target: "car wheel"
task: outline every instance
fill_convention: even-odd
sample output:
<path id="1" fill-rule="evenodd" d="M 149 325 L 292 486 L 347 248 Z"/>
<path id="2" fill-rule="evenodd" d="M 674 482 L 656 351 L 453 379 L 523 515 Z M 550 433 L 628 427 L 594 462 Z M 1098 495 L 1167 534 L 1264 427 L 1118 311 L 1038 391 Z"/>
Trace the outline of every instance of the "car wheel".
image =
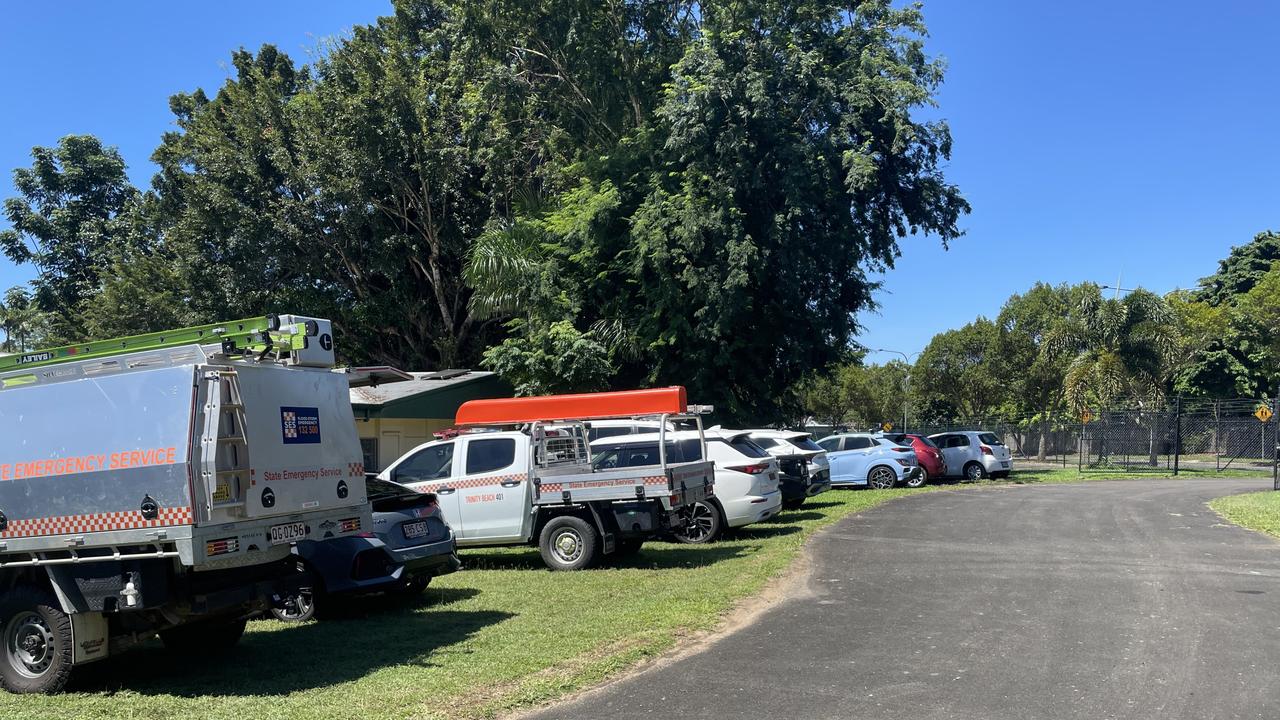
<path id="1" fill-rule="evenodd" d="M 868 478 L 868 485 L 873 488 L 878 489 L 887 489 L 892 488 L 897 481 L 896 473 L 888 467 L 882 465 L 874 467 L 870 472 Z"/>
<path id="2" fill-rule="evenodd" d="M 797 510 L 801 508 L 807 498 L 796 498 L 796 499 L 783 500 L 783 508 L 787 510 Z"/>
<path id="3" fill-rule="evenodd" d="M 965 467 L 965 476 L 968 481 L 975 481 L 985 479 L 989 476 L 983 465 L 977 462 L 970 462 Z"/>
<path id="4" fill-rule="evenodd" d="M 723 523 L 720 511 L 714 504 L 702 502 L 696 502 L 691 508 L 687 524 L 683 530 L 672 534 L 678 542 L 689 544 L 702 544 L 711 542 L 717 539 L 721 533 Z"/>
<path id="5" fill-rule="evenodd" d="M 29 587 L 20 587 L 6 593 L 0 604 L 0 642 L 0 685 L 9 692 L 53 694 L 61 690 L 69 678 L 72 669 L 73 657 L 71 620 L 60 608 L 56 600 L 48 593 Z"/>
<path id="6" fill-rule="evenodd" d="M 544 527 L 540 536 L 539 549 L 545 564 L 554 571 L 575 571 L 590 567 L 596 559 L 598 542 L 598 533 L 590 523 L 576 516 L 559 516 L 550 520 Z"/>
<path id="7" fill-rule="evenodd" d="M 305 622 L 316 618 L 316 594 L 312 588 L 302 588 L 297 594 L 285 598 L 283 607 L 273 607 L 270 611 L 272 617 L 283 622 Z"/>
<path id="8" fill-rule="evenodd" d="M 928 471 L 922 466 L 920 466 L 918 475 L 906 481 L 905 485 L 909 488 L 917 488 L 922 487 L 928 483 Z"/>

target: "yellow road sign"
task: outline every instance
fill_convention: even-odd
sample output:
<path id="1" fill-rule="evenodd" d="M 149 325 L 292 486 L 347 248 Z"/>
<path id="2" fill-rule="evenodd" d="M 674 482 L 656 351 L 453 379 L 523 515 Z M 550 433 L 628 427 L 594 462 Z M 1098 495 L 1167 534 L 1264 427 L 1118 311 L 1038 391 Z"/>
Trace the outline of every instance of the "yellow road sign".
<path id="1" fill-rule="evenodd" d="M 1273 414 L 1272 410 L 1267 405 L 1260 405 L 1255 411 L 1254 416 L 1261 422 L 1266 423 L 1272 418 Z"/>
<path id="2" fill-rule="evenodd" d="M 1081 412 L 1081 419 L 1082 423 L 1090 423 L 1093 417 L 1091 411 L 1086 409 Z"/>
<path id="3" fill-rule="evenodd" d="M 884 422 L 882 425 L 882 430 L 887 433 L 893 429 L 893 423 L 889 422 Z"/>

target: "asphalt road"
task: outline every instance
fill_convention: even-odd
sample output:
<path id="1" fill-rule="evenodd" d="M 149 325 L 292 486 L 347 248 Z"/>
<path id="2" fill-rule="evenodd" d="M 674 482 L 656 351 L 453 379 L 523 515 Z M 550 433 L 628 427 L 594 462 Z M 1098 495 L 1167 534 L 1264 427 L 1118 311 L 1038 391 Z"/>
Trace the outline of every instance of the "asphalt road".
<path id="1" fill-rule="evenodd" d="M 751 625 L 711 645 L 706 651 L 637 675 L 534 717 L 626 720 L 630 718 L 874 718 L 882 720 L 1120 718 L 1280 718 L 1280 543 L 1222 522 L 1204 503 L 1220 495 L 1270 488 L 1270 480 L 1132 480 L 926 494 L 897 501 L 845 520 L 817 538 L 811 549 L 815 569 L 807 585 Z"/>

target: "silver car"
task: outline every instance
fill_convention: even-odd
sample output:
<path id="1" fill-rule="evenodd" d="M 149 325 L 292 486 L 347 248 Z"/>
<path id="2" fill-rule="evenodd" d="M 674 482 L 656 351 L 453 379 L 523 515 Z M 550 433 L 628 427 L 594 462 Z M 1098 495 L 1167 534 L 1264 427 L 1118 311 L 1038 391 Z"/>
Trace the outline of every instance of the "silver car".
<path id="1" fill-rule="evenodd" d="M 932 435 L 929 437 L 941 451 L 949 473 L 958 474 L 968 480 L 973 481 L 988 478 L 1007 478 L 1013 470 L 1013 461 L 1009 449 L 998 436 L 993 433 L 984 431 L 957 431 Z"/>

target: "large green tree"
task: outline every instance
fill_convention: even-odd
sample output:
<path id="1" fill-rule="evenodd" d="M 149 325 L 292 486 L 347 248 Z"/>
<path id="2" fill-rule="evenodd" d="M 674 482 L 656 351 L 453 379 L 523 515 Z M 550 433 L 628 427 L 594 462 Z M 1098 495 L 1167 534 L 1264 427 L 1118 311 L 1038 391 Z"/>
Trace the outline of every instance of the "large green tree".
<path id="1" fill-rule="evenodd" d="M 125 164 L 116 148 L 104 146 L 98 138 L 86 135 L 68 135 L 52 147 L 37 147 L 32 149 L 33 165 L 13 171 L 13 182 L 20 195 L 4 200 L 4 213 L 13 228 L 0 231 L 0 249 L 13 262 L 33 265 L 38 273 L 32 284 L 36 306 L 48 314 L 52 325 L 50 341 L 81 339 L 85 329 L 80 317 L 82 302 L 98 292 L 109 254 L 115 251 L 131 231 L 130 213 L 139 196 L 127 177 Z"/>
<path id="2" fill-rule="evenodd" d="M 732 419 L 768 420 L 781 415 L 776 388 L 788 387 L 810 370 L 841 359 L 856 329 L 855 313 L 870 306 L 874 284 L 867 272 L 893 267 L 898 239 L 912 232 L 932 232 L 945 241 L 958 236 L 957 219 L 969 207 L 940 171 L 951 150 L 947 125 L 916 116 L 931 105 L 943 68 L 923 51 L 924 24 L 917 8 L 896 9 L 888 2 L 837 3 L 727 2 L 697 5 L 696 28 L 653 112 L 596 157 L 584 157 L 566 171 L 576 182 L 561 192 L 541 221 L 554 239 L 544 250 L 579 333 L 608 331 L 620 385 L 684 383 L 699 401 L 715 403 Z M 560 307 L 556 315 L 527 326 L 534 331 L 564 317 Z M 533 333 L 511 341 L 537 343 Z"/>
<path id="3" fill-rule="evenodd" d="M 1010 371 L 1001 353 L 999 328 L 991 321 L 981 317 L 961 328 L 941 333 L 933 337 L 916 362 L 911 381 L 911 391 L 917 412 L 925 421 L 948 420 L 972 422 L 992 417 L 1007 400 Z"/>

